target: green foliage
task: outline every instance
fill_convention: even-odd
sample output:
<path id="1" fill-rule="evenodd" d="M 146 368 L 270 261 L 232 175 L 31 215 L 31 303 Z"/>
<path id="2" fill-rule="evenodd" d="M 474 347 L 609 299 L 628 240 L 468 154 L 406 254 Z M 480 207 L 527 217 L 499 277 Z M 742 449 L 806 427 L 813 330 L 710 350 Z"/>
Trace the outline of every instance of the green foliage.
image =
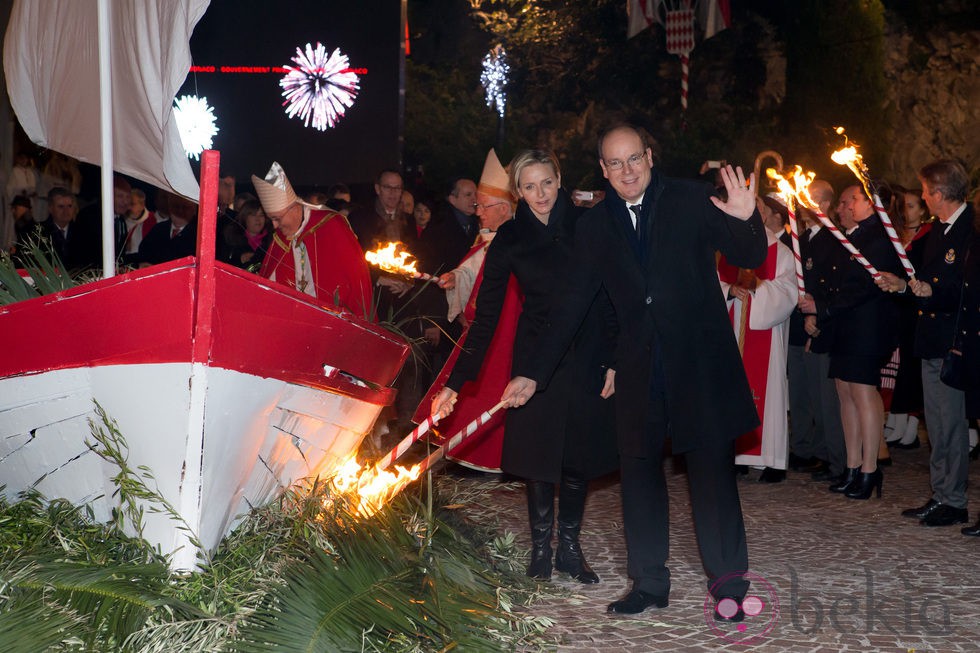
<path id="1" fill-rule="evenodd" d="M 103 410 L 93 425 L 93 447 L 120 470 L 114 480 L 121 508 L 108 524 L 94 523 L 91 511 L 27 492 L 16 503 L 0 502 L 0 650 L 15 652 L 130 651 L 144 653 L 292 650 L 355 651 L 513 650 L 542 647 L 549 622 L 518 614 L 519 606 L 532 600 L 539 587 L 523 575 L 511 535 L 498 538 L 467 521 L 430 490 L 425 506 L 407 490 L 371 519 L 356 518 L 344 497 L 331 494 L 328 484 L 316 478 L 285 491 L 278 502 L 252 510 L 195 574 L 178 575 L 169 571 L 165 560 L 144 541 L 124 534 L 123 525 L 143 516 L 139 507 L 171 513 L 156 491 L 147 470 L 129 468 L 125 441 Z"/>
<path id="2" fill-rule="evenodd" d="M 17 265 L 6 252 L 0 252 L 0 305 L 8 304 L 60 291 L 76 286 L 78 282 L 69 274 L 48 239 L 38 235 L 23 246 L 18 253 L 21 264 L 33 281 L 33 285 L 22 278 L 17 271 Z"/>

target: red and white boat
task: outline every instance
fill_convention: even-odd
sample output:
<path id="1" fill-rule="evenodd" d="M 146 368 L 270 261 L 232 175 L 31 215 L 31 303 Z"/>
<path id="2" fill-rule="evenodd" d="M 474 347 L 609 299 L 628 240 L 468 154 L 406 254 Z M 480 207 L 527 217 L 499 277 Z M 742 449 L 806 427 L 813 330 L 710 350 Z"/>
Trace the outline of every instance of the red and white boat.
<path id="1" fill-rule="evenodd" d="M 265 504 L 297 479 L 327 471 L 353 454 L 395 392 L 390 387 L 408 353 L 406 341 L 333 305 L 214 260 L 214 221 L 217 181 L 217 153 L 206 153 L 203 175 L 198 256 L 181 259 L 0 308 L 0 341 L 7 343 L 0 359 L 0 482 L 8 499 L 31 487 L 48 497 L 92 504 L 97 519 L 107 520 L 118 501 L 111 478 L 119 471 L 88 448 L 96 401 L 117 424 L 129 447 L 129 467 L 150 469 L 159 493 L 175 508 L 184 524 L 162 513 L 144 512 L 143 537 L 172 557 L 174 569 L 193 569 L 199 554 L 184 527 L 189 528 L 205 549 L 212 549 L 250 507 Z"/>

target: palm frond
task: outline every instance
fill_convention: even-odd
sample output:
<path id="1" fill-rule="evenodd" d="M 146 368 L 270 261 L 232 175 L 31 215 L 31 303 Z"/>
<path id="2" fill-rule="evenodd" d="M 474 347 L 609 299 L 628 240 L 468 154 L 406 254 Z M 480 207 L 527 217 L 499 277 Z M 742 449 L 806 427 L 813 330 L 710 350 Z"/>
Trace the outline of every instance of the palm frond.
<path id="1" fill-rule="evenodd" d="M 41 600 L 58 614 L 76 615 L 74 632 L 90 643 L 101 641 L 121 642 L 145 626 L 152 614 L 163 614 L 170 618 L 202 617 L 201 611 L 173 596 L 169 569 L 161 563 L 152 564 L 98 566 L 56 559 L 22 558 L 17 561 L 18 571 L 8 576 L 0 571 L 0 582 L 7 589 L 8 605 L 3 612 L 15 611 L 22 605 L 30 606 Z"/>
<path id="2" fill-rule="evenodd" d="M 55 649 L 82 626 L 84 619 L 79 615 L 70 611 L 54 609 L 37 595 L 0 611 L 0 649 L 6 653 L 36 653 Z"/>
<path id="3" fill-rule="evenodd" d="M 6 305 L 40 296 L 39 292 L 18 273 L 15 264 L 7 252 L 3 251 L 0 254 L 0 305 Z"/>

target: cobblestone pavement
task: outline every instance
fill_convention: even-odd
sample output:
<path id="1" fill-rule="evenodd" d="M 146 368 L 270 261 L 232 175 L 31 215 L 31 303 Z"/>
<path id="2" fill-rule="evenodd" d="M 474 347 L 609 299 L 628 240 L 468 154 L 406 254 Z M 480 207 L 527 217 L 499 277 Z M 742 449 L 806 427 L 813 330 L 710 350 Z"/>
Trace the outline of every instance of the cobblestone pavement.
<path id="1" fill-rule="evenodd" d="M 551 650 L 574 653 L 621 650 L 648 651 L 759 651 L 798 652 L 865 651 L 980 651 L 980 575 L 977 562 L 980 539 L 961 536 L 960 527 L 928 528 L 900 515 L 902 509 L 920 505 L 929 498 L 927 446 L 916 450 L 892 452 L 894 464 L 885 469 L 883 498 L 857 502 L 827 491 L 827 483 L 812 481 L 808 474 L 789 473 L 786 481 L 776 484 L 757 483 L 758 471 L 740 477 L 739 488 L 746 521 L 753 595 L 761 599 L 762 611 L 746 620 L 742 631 L 727 623 L 721 628 L 705 618 L 706 586 L 692 526 L 686 476 L 667 462 L 671 517 L 669 566 L 672 574 L 671 606 L 632 617 L 605 615 L 606 605 L 628 589 L 618 479 L 593 482 L 581 541 L 589 562 L 603 580 L 596 586 L 583 586 L 560 574 L 551 581 L 568 592 L 566 597 L 548 597 L 529 608 L 535 616 L 549 617 L 554 623 L 547 633 L 555 643 Z M 492 475 L 464 475 L 459 482 L 482 488 L 480 504 L 463 508 L 472 519 L 515 533 L 522 551 L 529 547 L 523 484 L 498 480 Z M 971 506 L 980 506 L 980 492 L 975 487 L 970 490 Z"/>

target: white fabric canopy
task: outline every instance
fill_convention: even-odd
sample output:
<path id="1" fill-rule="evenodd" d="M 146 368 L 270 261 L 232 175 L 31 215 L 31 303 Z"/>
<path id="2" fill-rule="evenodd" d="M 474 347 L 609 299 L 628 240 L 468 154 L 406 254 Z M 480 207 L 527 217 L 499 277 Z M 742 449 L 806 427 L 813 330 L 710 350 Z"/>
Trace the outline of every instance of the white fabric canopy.
<path id="1" fill-rule="evenodd" d="M 189 40 L 194 27 L 205 11 L 210 0 L 111 0 L 110 7 L 112 27 L 111 34 L 113 169 L 196 201 L 200 191 L 182 146 L 171 106 L 191 66 Z M 4 68 L 10 101 L 25 132 L 35 143 L 92 164 L 100 165 L 98 42 L 97 0 L 15 0 L 4 42 Z"/>

